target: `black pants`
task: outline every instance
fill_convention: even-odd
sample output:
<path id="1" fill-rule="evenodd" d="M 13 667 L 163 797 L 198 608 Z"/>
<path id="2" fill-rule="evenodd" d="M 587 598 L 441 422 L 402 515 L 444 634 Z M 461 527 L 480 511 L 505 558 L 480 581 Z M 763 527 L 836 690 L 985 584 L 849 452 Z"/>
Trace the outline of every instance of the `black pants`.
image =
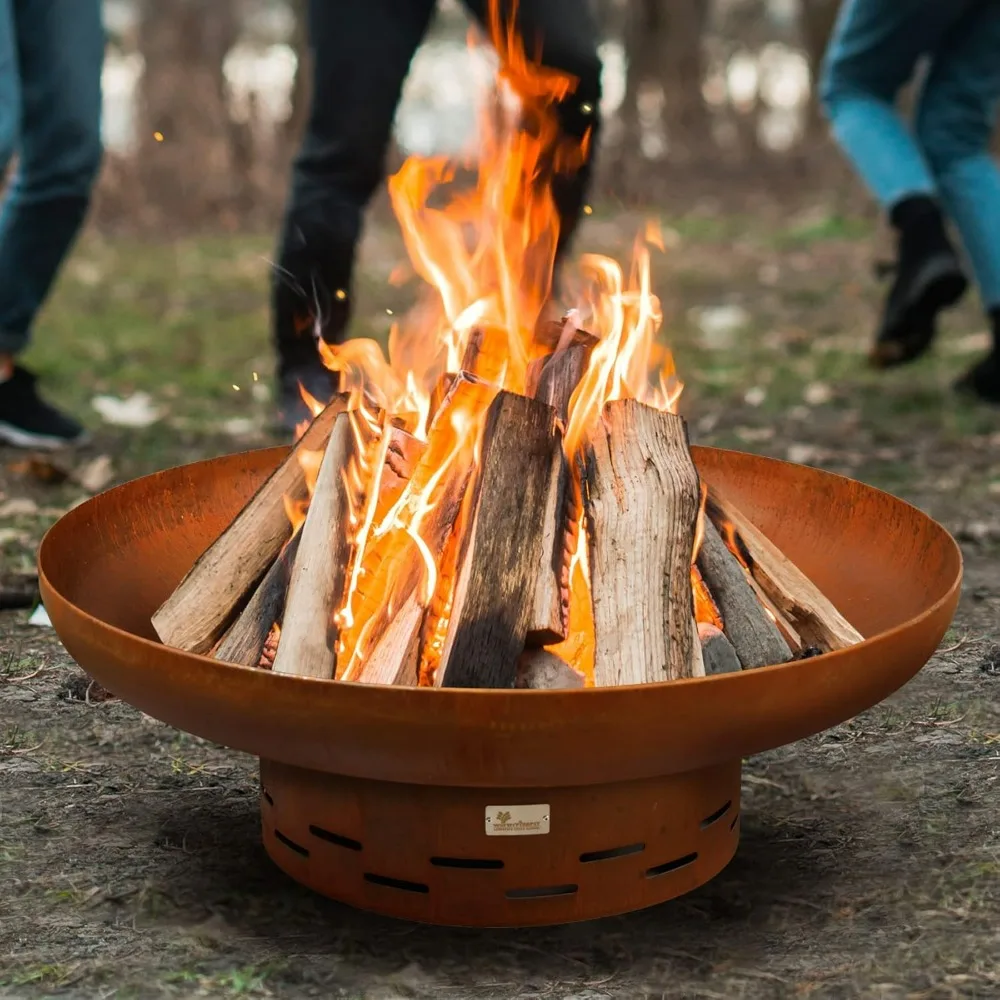
<path id="1" fill-rule="evenodd" d="M 436 0 L 309 0 L 309 28 L 314 70 L 313 101 L 305 137 L 294 167 L 273 288 L 274 333 L 281 372 L 315 361 L 314 320 L 319 316 L 322 337 L 330 343 L 343 340 L 350 316 L 351 296 L 337 298 L 337 289 L 349 290 L 363 210 L 384 177 L 384 159 L 404 79 L 433 14 Z M 597 49 L 597 31 L 585 0 L 519 0 L 517 25 L 529 57 L 540 51 L 542 64 L 573 74 L 580 82 L 575 92 L 557 109 L 561 126 L 568 135 L 581 138 L 591 128 L 590 150 L 595 146 L 601 70 Z M 590 162 L 573 175 L 557 175 L 551 184 L 561 220 L 561 248 L 567 244 L 578 222 L 590 174 Z M 486 16 L 487 0 L 464 0 L 471 13 L 481 21 Z"/>

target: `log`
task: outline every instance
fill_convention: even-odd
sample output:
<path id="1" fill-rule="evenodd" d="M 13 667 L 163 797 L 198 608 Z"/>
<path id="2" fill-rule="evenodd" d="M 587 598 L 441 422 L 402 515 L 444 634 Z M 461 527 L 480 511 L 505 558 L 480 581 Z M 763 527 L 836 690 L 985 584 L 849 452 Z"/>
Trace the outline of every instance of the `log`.
<path id="1" fill-rule="evenodd" d="M 598 337 L 586 331 L 571 326 L 567 329 L 568 321 L 564 319 L 560 321 L 549 321 L 538 324 L 534 338 L 536 344 L 546 350 L 549 354 L 574 345 L 584 345 L 590 350 L 600 341 Z"/>
<path id="2" fill-rule="evenodd" d="M 731 523 L 742 545 L 752 576 L 782 615 L 786 617 L 799 636 L 804 647 L 814 645 L 827 652 L 846 648 L 862 641 L 864 637 L 852 626 L 809 578 L 759 529 L 734 505 L 711 488 L 706 511 L 713 523 Z"/>
<path id="3" fill-rule="evenodd" d="M 540 647 L 565 640 L 568 632 L 571 599 L 569 575 L 569 568 L 572 555 L 572 530 L 569 493 L 571 487 L 564 451 L 560 448 L 553 452 L 547 492 L 541 512 L 542 540 L 532 611 L 526 642 L 529 647 Z"/>
<path id="4" fill-rule="evenodd" d="M 595 686 L 650 683 L 692 676 L 696 665 L 693 601 L 690 570 L 700 499 L 699 480 L 689 450 L 686 426 L 681 417 L 654 409 L 629 398 L 606 404 L 601 420 L 587 433 L 583 443 L 583 496 L 590 551 L 591 589 L 595 636 Z"/>
<path id="5" fill-rule="evenodd" d="M 508 332 L 504 328 L 490 327 L 478 327 L 470 333 L 462 359 L 461 370 L 494 385 L 501 385 L 510 362 L 510 348 Z"/>
<path id="6" fill-rule="evenodd" d="M 213 654 L 214 659 L 246 666 L 258 666 L 273 624 L 280 621 L 284 608 L 291 571 L 301 538 L 301 532 L 297 532 L 282 550 L 278 557 L 266 573 L 247 604 L 240 613 Z"/>
<path id="7" fill-rule="evenodd" d="M 463 534 L 447 629 L 441 650 L 440 665 L 432 674 L 436 687 L 488 688 L 512 688 L 515 682 L 518 656 L 522 653 L 532 616 L 532 604 L 544 543 L 544 524 L 540 514 L 551 488 L 555 453 L 562 449 L 555 411 L 542 402 L 502 390 L 490 406 L 482 438 L 480 466 L 470 496 L 471 521 Z"/>
<path id="8" fill-rule="evenodd" d="M 539 690 L 576 689 L 585 687 L 585 677 L 555 654 L 543 649 L 532 649 L 524 652 L 518 659 L 515 686 L 520 689 Z"/>
<path id="9" fill-rule="evenodd" d="M 337 644 L 334 616 L 343 600 L 352 543 L 348 533 L 352 500 L 345 472 L 356 451 L 356 439 L 349 412 L 337 415 L 320 468 L 314 491 L 301 532 L 301 539 L 291 573 L 281 631 L 273 668 L 274 672 L 323 679 L 334 678 Z"/>
<path id="10" fill-rule="evenodd" d="M 363 575 L 355 595 L 350 631 L 343 638 L 350 648 L 350 656 L 339 679 L 373 683 L 410 683 L 409 661 L 414 642 L 421 648 L 427 603 L 419 594 L 427 578 L 427 566 L 420 549 L 404 527 L 396 526 L 371 542 L 363 556 Z M 420 498 L 425 496 L 455 447 L 452 417 L 456 411 L 472 414 L 484 412 L 495 392 L 491 386 L 462 376 L 455 377 L 430 426 L 426 446 L 396 506 L 397 518 L 406 524 Z M 466 439 L 434 486 L 428 509 L 419 522 L 417 534 L 439 565 L 472 478 L 475 441 Z M 416 600 L 422 614 L 415 613 L 412 601 Z"/>
<path id="11" fill-rule="evenodd" d="M 698 630 L 706 677 L 726 673 L 737 673 L 741 671 L 741 663 L 733 645 L 721 630 L 709 623 L 699 623 Z"/>
<path id="12" fill-rule="evenodd" d="M 410 432 L 393 425 L 389 430 L 389 440 L 385 452 L 382 472 L 379 481 L 379 493 L 375 509 L 374 523 L 379 523 L 389 510 L 399 499 L 427 445 L 418 439 Z"/>
<path id="13" fill-rule="evenodd" d="M 747 573 L 725 543 L 714 524 L 706 517 L 702 542 L 696 563 L 720 612 L 723 631 L 735 650 L 743 669 L 749 669 L 786 662 L 792 658 L 792 653 L 775 623 L 767 616 L 747 578 Z"/>
<path id="14" fill-rule="evenodd" d="M 534 604 L 534 619 L 527 638 L 528 645 L 532 647 L 548 645 L 565 639 L 569 625 L 570 599 L 569 564 L 572 554 L 573 530 L 578 512 L 574 512 L 571 485 L 564 459 L 560 455 L 553 458 L 560 465 L 550 480 L 551 491 L 544 508 L 544 537 L 542 562 Z M 586 369 L 592 347 L 588 345 L 575 345 L 545 358 L 538 359 L 530 364 L 528 370 L 528 394 L 553 407 L 564 426 L 567 421 L 570 399 Z"/>
<path id="15" fill-rule="evenodd" d="M 17 572 L 0 573 L 0 610 L 21 609 L 33 607 L 39 600 L 39 586 L 37 573 Z"/>
<path id="16" fill-rule="evenodd" d="M 335 421 L 347 406 L 348 396 L 342 395 L 335 398 L 312 422 L 284 460 L 214 543 L 202 554 L 178 586 L 151 618 L 153 626 L 161 642 L 189 652 L 206 653 L 211 649 L 233 618 L 234 613 L 263 575 L 291 536 L 292 528 L 285 510 L 284 497 L 296 502 L 306 501 L 308 494 L 304 472 L 300 459 L 305 452 L 322 450 L 327 444 Z"/>
<path id="17" fill-rule="evenodd" d="M 577 344 L 549 356 L 537 359 L 529 364 L 527 378 L 527 394 L 554 407 L 561 420 L 565 423 L 568 418 L 569 405 L 572 395 L 587 369 L 593 345 Z"/>
<path id="18" fill-rule="evenodd" d="M 463 370 L 457 373 L 449 372 L 444 373 L 439 376 L 431 393 L 427 421 L 429 429 L 438 414 L 444 401 L 448 398 L 457 380 L 479 384 L 486 384 L 482 379 L 468 371 Z"/>

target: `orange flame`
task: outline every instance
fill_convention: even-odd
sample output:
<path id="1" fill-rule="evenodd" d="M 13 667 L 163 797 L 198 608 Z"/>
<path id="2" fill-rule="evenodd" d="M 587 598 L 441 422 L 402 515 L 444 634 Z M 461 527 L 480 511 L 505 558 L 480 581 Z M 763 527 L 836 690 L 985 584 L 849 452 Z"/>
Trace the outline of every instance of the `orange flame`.
<path id="1" fill-rule="evenodd" d="M 465 188 L 457 164 L 442 158 L 409 158 L 388 184 L 410 262 L 393 270 L 392 283 L 402 282 L 412 272 L 424 281 L 417 305 L 391 327 L 386 351 L 371 338 L 318 346 L 324 365 L 338 374 L 341 391 L 351 393 L 352 428 L 360 446 L 344 474 L 354 505 L 349 530 L 355 547 L 345 599 L 335 615 L 340 637 L 337 677 L 355 679 L 379 640 L 379 631 L 399 609 L 413 580 L 407 566 L 417 565 L 419 600 L 427 611 L 420 662 L 422 683 L 432 683 L 451 612 L 462 523 L 445 532 L 442 519 L 454 482 L 466 482 L 479 461 L 479 440 L 488 407 L 498 389 L 525 392 L 529 363 L 546 351 L 535 336 L 549 312 L 560 223 L 550 184 L 553 174 L 578 168 L 587 157 L 590 135 L 573 140 L 562 133 L 554 107 L 571 96 L 578 82 L 570 75 L 543 67 L 526 53 L 511 18 L 503 23 L 497 1 L 490 0 L 488 33 L 503 66 L 498 76 L 498 98 L 481 111 L 476 181 Z M 568 346 L 577 327 L 599 338 L 570 404 L 563 445 L 572 457 L 608 401 L 633 397 L 660 409 L 674 411 L 682 388 L 670 351 L 656 340 L 664 317 L 650 278 L 650 247 L 664 249 L 658 225 L 650 223 L 636 244 L 629 274 L 612 258 L 592 254 L 582 257 L 579 291 L 566 318 L 557 351 Z M 587 532 L 578 515 L 572 538 L 569 569 L 570 623 L 568 639 L 552 649 L 592 681 L 594 653 Z M 393 418 L 402 415 L 427 447 L 413 478 L 387 512 L 376 517 L 385 452 Z M 490 387 L 432 417 L 431 397 L 441 375 L 465 367 Z M 311 495 L 322 456 L 302 456 Z M 285 502 L 295 530 L 301 525 L 307 504 Z M 577 514 L 582 511 L 579 480 L 573 484 Z M 380 441 L 374 449 L 360 447 L 361 439 Z M 314 413 L 321 405 L 302 392 Z"/>

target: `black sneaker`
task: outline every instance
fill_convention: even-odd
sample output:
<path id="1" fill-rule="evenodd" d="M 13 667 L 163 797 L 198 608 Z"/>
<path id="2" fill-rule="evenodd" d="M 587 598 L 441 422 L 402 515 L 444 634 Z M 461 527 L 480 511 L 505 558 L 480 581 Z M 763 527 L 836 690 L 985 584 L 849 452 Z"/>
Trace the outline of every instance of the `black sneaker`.
<path id="1" fill-rule="evenodd" d="M 917 261 L 901 260 L 887 300 L 881 324 L 869 358 L 873 366 L 879 368 L 893 367 L 916 359 L 928 350 L 936 334 L 938 313 L 956 303 L 966 291 L 968 284 L 957 255 L 951 249 L 942 249 Z"/>
<path id="2" fill-rule="evenodd" d="M 79 423 L 42 400 L 37 392 L 35 375 L 17 365 L 9 379 L 0 383 L 0 440 L 15 447 L 48 450 L 55 450 L 65 447 L 84 443 L 86 436 L 84 429 Z"/>
<path id="3" fill-rule="evenodd" d="M 995 349 L 975 365 L 955 383 L 955 390 L 961 394 L 975 397 L 984 402 L 1000 405 L 1000 351 Z"/>
<path id="4" fill-rule="evenodd" d="M 284 432 L 293 433 L 302 422 L 312 420 L 313 414 L 302 398 L 300 386 L 321 403 L 326 404 L 337 391 L 338 383 L 337 375 L 324 367 L 317 355 L 314 362 L 304 365 L 284 368 L 279 375 L 278 398 L 278 426 Z"/>

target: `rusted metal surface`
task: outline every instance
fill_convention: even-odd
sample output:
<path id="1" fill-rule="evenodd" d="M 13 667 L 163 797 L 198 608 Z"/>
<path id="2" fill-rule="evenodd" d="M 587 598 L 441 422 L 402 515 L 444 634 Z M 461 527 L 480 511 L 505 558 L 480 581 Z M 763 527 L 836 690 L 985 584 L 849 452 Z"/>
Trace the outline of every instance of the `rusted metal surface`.
<path id="1" fill-rule="evenodd" d="M 687 891 L 716 873 L 734 852 L 739 826 L 694 827 L 729 799 L 728 824 L 738 807 L 739 759 L 827 728 L 876 703 L 907 681 L 930 657 L 950 623 L 959 595 L 962 556 L 945 529 L 906 503 L 864 485 L 815 470 L 740 453 L 695 448 L 695 459 L 703 478 L 723 491 L 811 577 L 867 639 L 859 646 L 802 662 L 667 684 L 583 691 L 475 691 L 377 687 L 298 678 L 224 663 L 164 647 L 156 640 L 148 619 L 202 551 L 219 534 L 285 452 L 283 448 L 238 455 L 158 473 L 103 494 L 74 509 L 50 530 L 39 551 L 40 583 L 48 614 L 71 654 L 102 686 L 174 726 L 263 758 L 265 843 L 278 864 L 307 885 L 356 905 L 414 919 L 457 924 L 529 924 L 581 919 L 645 906 Z M 549 834 L 485 837 L 485 806 L 549 804 Z M 430 857 L 502 859 L 503 869 L 464 869 L 433 865 Z M 581 863 L 580 855 L 641 843 L 644 851 Z M 510 890 L 575 886 L 576 890 L 545 897 L 507 895 Z M 694 853 L 699 859 L 648 878 L 645 872 Z M 310 833 L 310 825 L 363 846 L 356 850 Z"/>

